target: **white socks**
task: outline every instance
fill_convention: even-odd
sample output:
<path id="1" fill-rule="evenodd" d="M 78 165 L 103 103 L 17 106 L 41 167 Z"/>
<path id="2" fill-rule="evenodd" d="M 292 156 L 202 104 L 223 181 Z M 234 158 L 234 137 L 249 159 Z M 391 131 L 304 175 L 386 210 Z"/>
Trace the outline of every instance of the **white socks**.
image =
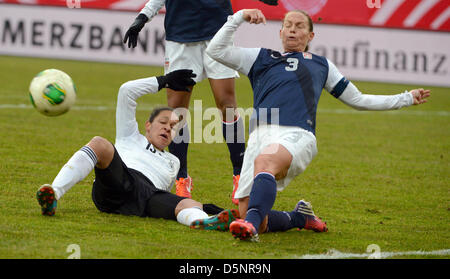
<path id="1" fill-rule="evenodd" d="M 52 183 L 52 187 L 55 191 L 57 201 L 72 187 L 76 184 L 84 179 L 94 168 L 97 162 L 97 157 L 95 153 L 91 148 L 87 146 L 83 146 L 80 150 L 76 152 L 62 168 Z"/>
<path id="2" fill-rule="evenodd" d="M 180 211 L 177 216 L 177 221 L 182 224 L 188 226 L 190 226 L 192 222 L 199 219 L 203 219 L 208 217 L 208 214 L 204 212 L 204 211 L 197 207 L 193 207 L 191 208 L 187 208 Z"/>

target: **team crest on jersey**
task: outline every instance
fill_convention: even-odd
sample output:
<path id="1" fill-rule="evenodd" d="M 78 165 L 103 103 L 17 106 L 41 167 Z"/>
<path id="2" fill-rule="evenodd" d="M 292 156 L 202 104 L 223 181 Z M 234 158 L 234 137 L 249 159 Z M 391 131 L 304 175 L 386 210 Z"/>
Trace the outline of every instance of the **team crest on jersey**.
<path id="1" fill-rule="evenodd" d="M 304 59 L 312 59 L 312 54 L 308 52 L 303 52 L 303 55 Z"/>
<path id="2" fill-rule="evenodd" d="M 171 170 L 174 170 L 174 163 L 171 159 L 169 162 L 170 163 L 168 163 Z"/>

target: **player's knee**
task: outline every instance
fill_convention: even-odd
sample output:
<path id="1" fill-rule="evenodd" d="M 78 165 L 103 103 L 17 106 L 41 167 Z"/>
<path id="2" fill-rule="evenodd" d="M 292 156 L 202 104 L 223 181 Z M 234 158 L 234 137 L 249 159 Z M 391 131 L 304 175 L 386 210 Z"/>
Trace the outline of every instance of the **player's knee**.
<path id="1" fill-rule="evenodd" d="M 180 211 L 184 209 L 195 207 L 199 208 L 203 210 L 203 206 L 202 203 L 196 201 L 191 199 L 182 199 L 177 205 L 175 209 L 175 216 L 177 216 Z"/>
<path id="2" fill-rule="evenodd" d="M 254 165 L 254 170 L 255 174 L 259 173 L 260 172 L 266 172 L 273 173 L 275 166 L 269 155 L 259 155 L 255 158 Z"/>
<path id="3" fill-rule="evenodd" d="M 97 157 L 97 161 L 99 165 L 109 165 L 110 161 L 111 161 L 114 154 L 114 148 L 112 144 L 106 139 L 102 137 L 98 136 L 96 136 L 91 139 L 87 145 L 94 151 Z"/>
<path id="4" fill-rule="evenodd" d="M 278 180 L 283 179 L 287 174 L 289 167 L 290 166 L 285 166 L 280 164 L 272 155 L 264 154 L 266 155 L 260 155 L 255 159 L 254 164 L 254 175 L 255 175 L 261 172 L 266 172 L 271 174 L 274 175 L 275 179 Z"/>

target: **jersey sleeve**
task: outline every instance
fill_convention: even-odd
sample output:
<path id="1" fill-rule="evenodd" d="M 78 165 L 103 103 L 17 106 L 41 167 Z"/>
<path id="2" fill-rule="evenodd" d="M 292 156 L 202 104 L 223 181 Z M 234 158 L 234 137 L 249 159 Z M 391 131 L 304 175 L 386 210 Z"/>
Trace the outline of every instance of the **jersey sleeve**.
<path id="1" fill-rule="evenodd" d="M 118 95 L 116 113 L 116 140 L 122 138 L 134 135 L 135 133 L 139 133 L 138 126 L 135 115 L 137 104 L 136 100 L 142 96 L 151 93 L 157 93 L 159 85 L 156 77 L 150 77 L 126 82 L 120 87 Z"/>
<path id="2" fill-rule="evenodd" d="M 160 9 L 164 6 L 165 2 L 165 0 L 149 0 L 142 10 L 141 9 L 140 13 L 144 14 L 148 17 L 149 21 L 156 15 L 157 15 Z"/>
<path id="3" fill-rule="evenodd" d="M 392 95 L 374 95 L 361 93 L 355 85 L 345 78 L 331 61 L 327 60 L 329 67 L 328 77 L 324 88 L 332 95 L 350 107 L 360 110 L 393 110 L 412 105 L 413 103 L 413 98 L 412 94 L 406 91 L 403 93 Z"/>
<path id="4" fill-rule="evenodd" d="M 242 11 L 239 11 L 232 16 L 229 16 L 227 21 L 212 39 L 205 52 L 213 59 L 221 63 L 246 75 L 249 73 L 261 49 L 259 48 L 243 48 L 234 46 L 233 42 L 234 40 L 234 35 L 237 29 L 244 21 Z"/>

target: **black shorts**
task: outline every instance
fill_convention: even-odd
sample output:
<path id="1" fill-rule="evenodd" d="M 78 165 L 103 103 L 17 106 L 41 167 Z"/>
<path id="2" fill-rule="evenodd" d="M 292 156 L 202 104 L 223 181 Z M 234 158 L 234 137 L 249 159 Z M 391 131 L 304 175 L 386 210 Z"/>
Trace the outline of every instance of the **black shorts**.
<path id="1" fill-rule="evenodd" d="M 93 202 L 100 211 L 110 213 L 114 213 L 128 215 L 134 215 L 144 217 L 150 217 L 176 220 L 175 209 L 179 202 L 185 198 L 163 190 L 157 189 L 149 179 L 140 172 L 136 170 L 128 168 L 122 160 L 115 149 L 113 159 L 109 166 L 105 169 L 95 168 L 95 179 L 93 184 L 92 195 Z"/>

